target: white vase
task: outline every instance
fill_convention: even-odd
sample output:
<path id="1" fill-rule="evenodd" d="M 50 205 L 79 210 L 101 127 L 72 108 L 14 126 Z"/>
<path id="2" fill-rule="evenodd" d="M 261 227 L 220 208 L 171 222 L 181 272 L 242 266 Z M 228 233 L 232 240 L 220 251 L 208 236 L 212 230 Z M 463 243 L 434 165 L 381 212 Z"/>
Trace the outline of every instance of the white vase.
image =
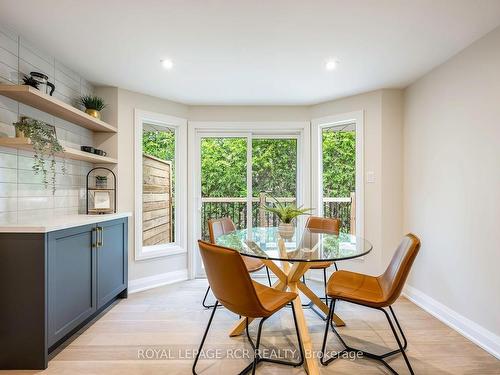
<path id="1" fill-rule="evenodd" d="M 291 223 L 280 223 L 278 227 L 278 232 L 283 239 L 290 239 L 293 237 L 295 230 L 295 228 L 293 224 Z"/>

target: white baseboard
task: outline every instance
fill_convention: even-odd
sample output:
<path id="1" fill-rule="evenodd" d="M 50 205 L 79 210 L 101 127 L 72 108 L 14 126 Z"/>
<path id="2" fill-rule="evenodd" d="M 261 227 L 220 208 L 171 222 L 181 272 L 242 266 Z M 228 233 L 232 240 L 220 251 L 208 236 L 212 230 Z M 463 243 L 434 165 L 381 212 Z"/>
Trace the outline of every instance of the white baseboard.
<path id="1" fill-rule="evenodd" d="M 154 288 L 165 285 L 187 280 L 188 278 L 188 272 L 187 268 L 182 270 L 174 271 L 170 272 L 142 278 L 129 281 L 128 289 L 128 293 L 134 293 Z"/>
<path id="2" fill-rule="evenodd" d="M 420 291 L 408 285 L 404 288 L 403 295 L 411 301 L 459 333 L 500 360 L 500 337 L 467 318 L 454 311 Z"/>

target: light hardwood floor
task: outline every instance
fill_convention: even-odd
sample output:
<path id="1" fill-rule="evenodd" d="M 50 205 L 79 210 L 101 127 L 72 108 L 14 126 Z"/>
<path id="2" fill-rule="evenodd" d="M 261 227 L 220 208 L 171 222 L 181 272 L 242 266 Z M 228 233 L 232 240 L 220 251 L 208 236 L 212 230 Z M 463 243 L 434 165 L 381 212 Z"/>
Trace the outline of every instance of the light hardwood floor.
<path id="1" fill-rule="evenodd" d="M 206 287 L 206 280 L 193 280 L 130 295 L 128 299 L 120 301 L 50 361 L 46 371 L 0 371 L 3 374 L 60 374 L 161 375 L 191 374 L 192 358 L 179 358 L 179 353 L 189 357 L 187 350 L 196 350 L 211 312 L 200 306 Z M 408 354 L 416 374 L 500 374 L 500 362 L 496 359 L 407 300 L 402 298 L 395 304 L 395 310 L 409 341 Z M 381 352 L 387 347 L 396 347 L 386 320 L 380 312 L 341 302 L 337 310 L 348 326 L 338 329 L 353 346 Z M 207 340 L 206 349 L 219 349 L 225 356 L 227 349 L 250 348 L 245 336 L 233 338 L 228 337 L 228 332 L 238 317 L 224 309 L 219 309 L 216 314 Z M 269 349 L 276 345 L 282 349 L 295 348 L 296 340 L 290 309 L 286 308 L 264 324 L 262 345 Z M 352 360 L 343 359 L 334 362 L 327 367 L 320 367 L 321 374 L 388 374 L 387 370 L 376 362 L 364 359 Z M 221 360 L 200 360 L 198 370 L 202 374 L 234 374 L 251 360 L 226 358 Z M 306 317 L 315 349 L 320 350 L 325 324 L 312 312 L 306 310 Z M 257 374 L 305 374 L 304 369 L 287 367 L 263 363 L 258 367 Z M 403 360 L 400 356 L 390 361 L 391 365 L 403 375 L 408 373 Z M 329 334 L 329 350 L 342 349 L 331 333 Z M 155 351 L 159 358 L 142 359 Z M 319 291 L 321 287 L 319 283 L 307 282 Z M 175 359 L 161 358 L 167 354 Z M 255 336 L 256 329 L 254 325 L 251 331 Z"/>

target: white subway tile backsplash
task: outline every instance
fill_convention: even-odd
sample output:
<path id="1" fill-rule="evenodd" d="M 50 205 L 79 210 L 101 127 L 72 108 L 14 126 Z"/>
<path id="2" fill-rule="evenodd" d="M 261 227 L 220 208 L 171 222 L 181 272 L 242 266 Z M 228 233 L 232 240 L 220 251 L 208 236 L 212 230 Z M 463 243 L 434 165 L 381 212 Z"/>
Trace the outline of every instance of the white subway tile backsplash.
<path id="1" fill-rule="evenodd" d="M 17 183 L 17 171 L 16 169 L 6 168 L 0 168 L 0 182 L 7 183 Z"/>
<path id="2" fill-rule="evenodd" d="M 17 115 L 18 107 L 18 102 L 14 100 L 7 97 L 3 96 L 0 95 L 0 108 L 2 108 L 16 113 Z"/>
<path id="3" fill-rule="evenodd" d="M 7 197 L 5 198 L 12 197 L 17 197 L 17 184 L 15 183 L 0 183 L 0 197 Z"/>
<path id="4" fill-rule="evenodd" d="M 2 150 L 0 150 L 0 168 L 10 168 L 17 169 L 17 155 L 13 154 L 2 153 Z"/>
<path id="5" fill-rule="evenodd" d="M 0 198 L 0 212 L 6 212 L 13 211 L 17 211 L 17 199 L 19 198 Z"/>
<path id="6" fill-rule="evenodd" d="M 92 168 L 92 164 L 68 159 L 65 163 L 66 175 L 62 174 L 63 159 L 57 157 L 56 172 L 56 191 L 53 195 L 51 185 L 45 186 L 41 175 L 36 175 L 33 170 L 33 152 L 4 147 L 0 147 L 0 220 L 25 217 L 42 219 L 50 215 L 82 212 L 85 205 L 85 175 Z M 32 71 L 39 71 L 49 76 L 49 81 L 56 84 L 54 96 L 74 106 L 81 94 L 93 92 L 92 85 L 69 68 L 0 24 L 0 82 L 18 84 L 23 74 L 27 75 Z M 55 125 L 58 138 L 77 149 L 82 145 L 93 145 L 93 135 L 91 131 L 5 97 L 0 96 L 0 136 L 15 136 L 14 122 L 21 116 L 28 116 Z M 47 170 L 51 162 L 47 161 Z"/>
<path id="7" fill-rule="evenodd" d="M 8 51 L 15 55 L 19 54 L 18 53 L 18 38 L 13 38 L 7 34 L 1 31 L 0 32 L 0 47 L 3 48 Z"/>
<path id="8" fill-rule="evenodd" d="M 17 69 L 15 69 L 1 62 L 0 63 L 0 82 L 3 84 L 17 84 L 18 80 L 18 76 Z"/>
<path id="9" fill-rule="evenodd" d="M 0 47 L 0 61 L 11 68 L 17 70 L 18 64 L 18 59 L 16 55 L 5 49 Z"/>
<path id="10" fill-rule="evenodd" d="M 54 207 L 54 198 L 51 196 L 47 196 L 43 197 L 18 197 L 18 210 L 20 211 L 24 210 L 43 209 L 48 209 Z"/>

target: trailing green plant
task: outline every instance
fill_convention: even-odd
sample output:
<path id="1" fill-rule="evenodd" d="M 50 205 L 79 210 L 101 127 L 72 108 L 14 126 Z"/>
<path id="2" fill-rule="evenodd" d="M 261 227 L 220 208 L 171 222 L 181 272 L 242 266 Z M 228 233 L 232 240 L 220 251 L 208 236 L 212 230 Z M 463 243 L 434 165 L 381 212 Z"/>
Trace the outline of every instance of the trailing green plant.
<path id="1" fill-rule="evenodd" d="M 292 220 L 301 215 L 309 215 L 312 208 L 302 208 L 302 206 L 298 207 L 292 204 L 290 205 L 285 205 L 278 201 L 276 198 L 272 197 L 274 199 L 276 207 L 272 207 L 265 205 L 262 207 L 267 211 L 276 214 L 282 223 L 290 224 Z"/>
<path id="2" fill-rule="evenodd" d="M 32 168 L 35 174 L 41 174 L 46 188 L 47 188 L 50 180 L 53 194 L 56 192 L 56 162 L 55 157 L 56 153 L 64 151 L 64 149 L 57 138 L 54 126 L 48 124 L 42 121 L 26 117 L 22 117 L 18 122 L 14 123 L 16 130 L 22 133 L 25 137 L 30 139 L 34 152 L 34 163 Z M 63 160 L 62 173 L 66 173 L 65 163 Z M 51 160 L 48 169 L 46 162 L 47 157 Z"/>
<path id="3" fill-rule="evenodd" d="M 97 96 L 91 95 L 85 95 L 80 98 L 80 102 L 86 109 L 90 109 L 99 111 L 103 110 L 106 106 L 105 102 L 104 104 L 104 99 Z"/>

